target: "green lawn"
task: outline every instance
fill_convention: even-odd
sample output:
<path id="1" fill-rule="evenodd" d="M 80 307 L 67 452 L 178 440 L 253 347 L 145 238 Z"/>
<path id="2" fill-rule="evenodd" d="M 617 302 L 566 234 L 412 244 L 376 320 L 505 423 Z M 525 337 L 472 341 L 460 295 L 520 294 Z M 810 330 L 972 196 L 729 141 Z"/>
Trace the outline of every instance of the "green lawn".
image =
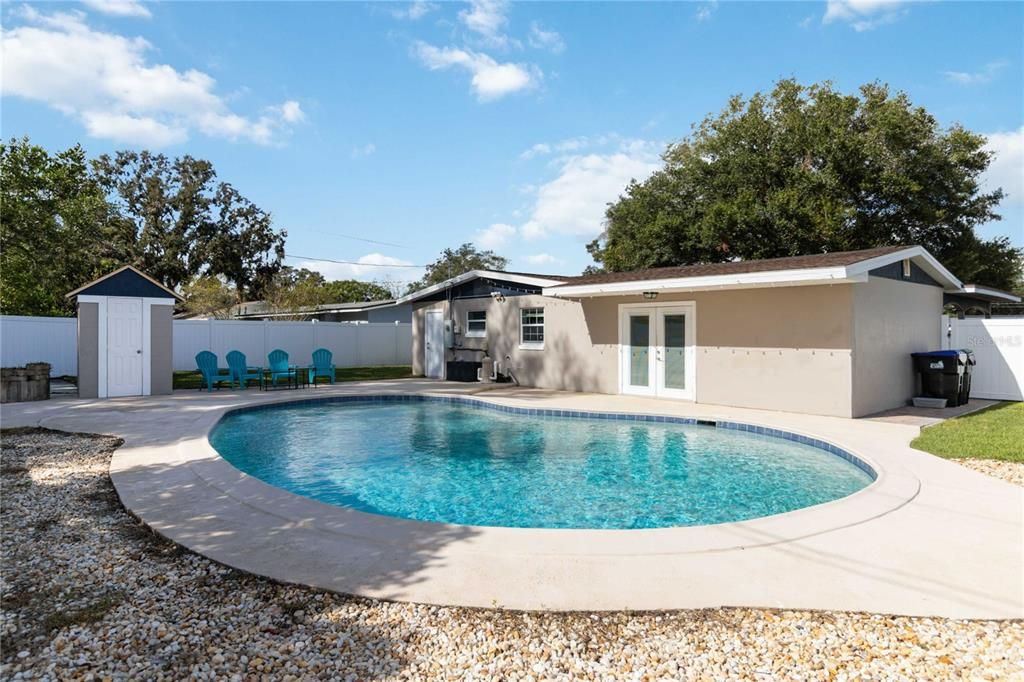
<path id="1" fill-rule="evenodd" d="M 1024 462 L 1024 403 L 1004 402 L 969 415 L 948 420 L 937 425 L 923 429 L 921 435 L 911 443 L 914 448 L 946 458 L 965 458 L 988 459 Z"/>
<path id="2" fill-rule="evenodd" d="M 403 365 L 401 366 L 380 366 L 349 368 L 337 368 L 335 376 L 337 382 L 381 380 L 394 379 L 412 377 L 412 367 Z M 201 385 L 201 374 L 195 370 L 188 371 L 174 371 L 173 389 L 198 389 Z"/>

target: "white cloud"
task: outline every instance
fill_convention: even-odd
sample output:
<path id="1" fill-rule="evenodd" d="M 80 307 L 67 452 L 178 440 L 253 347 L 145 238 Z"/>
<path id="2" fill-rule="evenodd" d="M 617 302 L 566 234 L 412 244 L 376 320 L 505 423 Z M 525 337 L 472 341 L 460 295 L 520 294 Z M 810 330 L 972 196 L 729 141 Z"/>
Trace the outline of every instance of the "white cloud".
<path id="1" fill-rule="evenodd" d="M 96 11 L 110 15 L 126 17 L 138 17 L 147 18 L 151 17 L 150 11 L 143 3 L 136 0 L 82 0 L 83 4 L 87 7 Z"/>
<path id="2" fill-rule="evenodd" d="M 520 154 L 520 158 L 528 160 L 537 156 L 550 154 L 552 150 L 550 145 L 546 143 L 537 143 Z"/>
<path id="3" fill-rule="evenodd" d="M 415 21 L 420 19 L 438 8 L 438 4 L 424 0 L 415 0 L 405 8 L 392 10 L 391 13 L 395 18 Z"/>
<path id="4" fill-rule="evenodd" d="M 475 239 L 476 244 L 485 249 L 498 249 L 504 246 L 515 236 L 517 232 L 516 228 L 511 225 L 500 223 L 496 223 L 478 232 Z"/>
<path id="5" fill-rule="evenodd" d="M 565 139 L 551 143 L 538 143 L 523 151 L 520 155 L 521 159 L 528 160 L 536 157 L 555 153 L 564 154 L 572 152 L 578 152 L 585 149 L 606 146 L 615 142 L 621 142 L 622 138 L 616 133 L 596 136 L 579 136 Z"/>
<path id="6" fill-rule="evenodd" d="M 986 150 L 995 152 L 995 157 L 985 173 L 983 184 L 985 189 L 991 191 L 1000 186 L 1008 196 L 1003 203 L 1010 204 L 1024 205 L 1024 126 L 1015 131 L 994 133 L 987 135 L 988 140 L 985 146 Z"/>
<path id="7" fill-rule="evenodd" d="M 424 275 L 424 268 L 405 267 L 413 264 L 409 261 L 377 253 L 372 253 L 359 257 L 356 263 L 336 263 L 328 261 L 302 260 L 301 266 L 322 273 L 327 280 L 346 279 L 355 279 L 363 281 L 395 280 L 401 282 L 407 282 L 419 279 Z"/>
<path id="8" fill-rule="evenodd" d="M 508 21 L 506 14 L 508 9 L 508 3 L 504 0 L 470 0 L 470 8 L 459 13 L 459 20 L 470 30 L 477 34 L 489 45 L 503 47 L 508 44 L 508 37 L 504 35 L 503 30 Z"/>
<path id="9" fill-rule="evenodd" d="M 367 144 L 353 148 L 350 155 L 354 159 L 365 158 L 375 153 L 376 149 L 375 144 L 371 143 L 367 143 Z"/>
<path id="10" fill-rule="evenodd" d="M 826 24 L 836 21 L 843 21 L 848 23 L 858 32 L 870 30 L 880 25 L 890 23 L 898 19 L 906 12 L 905 7 L 907 0 L 828 0 L 826 10 L 822 22 Z"/>
<path id="11" fill-rule="evenodd" d="M 557 31 L 551 30 L 544 30 L 537 21 L 531 22 L 528 40 L 530 46 L 539 49 L 545 49 L 555 54 L 559 54 L 565 50 L 566 46 L 562 37 Z"/>
<path id="12" fill-rule="evenodd" d="M 643 141 L 627 141 L 617 151 L 606 154 L 592 154 L 569 156 L 563 160 L 557 177 L 538 188 L 535 203 L 529 219 L 520 229 L 526 239 L 538 239 L 553 233 L 588 239 L 598 236 L 602 232 L 607 204 L 617 199 L 631 179 L 644 180 L 660 166 L 658 151 L 661 146 Z"/>
<path id="13" fill-rule="evenodd" d="M 527 256 L 526 261 L 532 265 L 554 265 L 563 263 L 562 259 L 553 256 L 547 253 L 540 253 Z"/>
<path id="14" fill-rule="evenodd" d="M 484 101 L 494 100 L 515 92 L 535 87 L 543 76 L 536 67 L 512 63 L 499 63 L 486 54 L 450 47 L 440 48 L 418 41 L 414 47 L 415 54 L 425 66 L 432 70 L 440 70 L 456 67 L 464 69 L 472 74 L 471 85 L 479 100 Z"/>
<path id="15" fill-rule="evenodd" d="M 718 8 L 718 0 L 708 0 L 705 2 L 701 2 L 695 15 L 697 21 L 702 22 L 711 18 L 711 17 Z"/>
<path id="16" fill-rule="evenodd" d="M 972 72 L 950 71 L 944 71 L 943 74 L 948 81 L 963 85 L 973 85 L 989 83 L 996 77 L 1001 70 L 1009 64 L 1005 59 L 986 63 L 979 71 Z"/>
<path id="17" fill-rule="evenodd" d="M 215 137 L 269 144 L 303 115 L 297 102 L 289 101 L 277 107 L 267 107 L 261 115 L 251 118 L 230 111 L 225 98 L 215 93 L 215 79 L 197 70 L 178 71 L 170 65 L 150 63 L 147 58 L 153 46 L 141 37 L 131 38 L 90 28 L 81 12 L 40 13 L 26 6 L 15 15 L 26 23 L 0 32 L 2 52 L 2 94 L 42 102 L 81 122 L 91 136 L 142 145 L 159 146 L 184 142 L 193 130 Z"/>
<path id="18" fill-rule="evenodd" d="M 290 100 L 283 103 L 280 108 L 281 117 L 285 121 L 291 123 L 297 123 L 305 120 L 305 114 L 302 110 L 298 101 Z"/>
<path id="19" fill-rule="evenodd" d="M 188 132 L 185 128 L 170 126 L 149 117 L 136 117 L 129 114 L 122 114 L 102 112 L 83 112 L 82 120 L 89 135 L 93 137 L 112 140 L 133 145 L 150 145 L 159 147 L 182 143 L 187 140 Z"/>

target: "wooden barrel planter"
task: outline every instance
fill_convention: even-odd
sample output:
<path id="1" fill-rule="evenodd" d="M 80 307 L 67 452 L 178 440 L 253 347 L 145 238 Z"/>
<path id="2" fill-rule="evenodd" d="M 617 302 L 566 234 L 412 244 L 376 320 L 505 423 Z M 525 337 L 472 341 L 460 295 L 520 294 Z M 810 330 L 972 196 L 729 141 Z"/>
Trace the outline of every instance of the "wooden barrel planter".
<path id="1" fill-rule="evenodd" d="M 50 363 L 41 362 L 37 363 L 29 363 L 24 367 L 0 368 L 0 403 L 44 400 L 50 399 L 50 383 L 49 376 L 51 367 Z"/>

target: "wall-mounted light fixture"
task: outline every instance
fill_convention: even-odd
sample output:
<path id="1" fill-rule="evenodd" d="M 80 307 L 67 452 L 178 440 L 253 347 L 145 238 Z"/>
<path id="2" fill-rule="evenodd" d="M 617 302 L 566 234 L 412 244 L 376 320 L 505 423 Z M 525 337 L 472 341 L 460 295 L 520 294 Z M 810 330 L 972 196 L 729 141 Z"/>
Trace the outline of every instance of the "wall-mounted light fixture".
<path id="1" fill-rule="evenodd" d="M 648 300 L 653 300 L 657 298 L 659 292 L 653 291 L 647 291 L 642 293 L 643 297 Z"/>
<path id="2" fill-rule="evenodd" d="M 490 295 L 493 299 L 502 304 L 505 300 L 505 295 L 501 291 L 493 290 Z"/>

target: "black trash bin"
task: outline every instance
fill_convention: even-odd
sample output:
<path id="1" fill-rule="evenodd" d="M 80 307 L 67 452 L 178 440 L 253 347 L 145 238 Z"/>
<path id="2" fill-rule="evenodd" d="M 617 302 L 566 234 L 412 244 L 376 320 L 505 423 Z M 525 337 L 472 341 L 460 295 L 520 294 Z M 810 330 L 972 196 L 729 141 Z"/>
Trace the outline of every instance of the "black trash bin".
<path id="1" fill-rule="evenodd" d="M 964 405 L 968 403 L 970 394 L 972 370 L 976 363 L 973 351 L 969 349 L 960 349 L 961 359 L 963 362 L 963 373 L 959 398 L 959 404 Z"/>
<path id="2" fill-rule="evenodd" d="M 916 371 L 920 374 L 922 394 L 927 397 L 936 398 L 946 398 L 948 407 L 953 407 L 961 404 L 962 387 L 966 355 L 962 359 L 960 351 L 954 350 L 945 350 L 916 353 L 912 354 Z"/>

